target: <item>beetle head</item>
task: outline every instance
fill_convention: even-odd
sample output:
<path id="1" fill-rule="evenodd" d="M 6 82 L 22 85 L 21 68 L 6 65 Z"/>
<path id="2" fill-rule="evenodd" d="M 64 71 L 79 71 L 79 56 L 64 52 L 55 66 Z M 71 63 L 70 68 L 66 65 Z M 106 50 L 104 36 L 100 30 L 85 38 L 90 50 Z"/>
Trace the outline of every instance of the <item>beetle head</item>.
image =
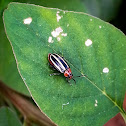
<path id="1" fill-rule="evenodd" d="M 69 68 L 64 72 L 64 76 L 68 78 L 69 80 L 72 79 L 73 76 L 70 68 Z"/>

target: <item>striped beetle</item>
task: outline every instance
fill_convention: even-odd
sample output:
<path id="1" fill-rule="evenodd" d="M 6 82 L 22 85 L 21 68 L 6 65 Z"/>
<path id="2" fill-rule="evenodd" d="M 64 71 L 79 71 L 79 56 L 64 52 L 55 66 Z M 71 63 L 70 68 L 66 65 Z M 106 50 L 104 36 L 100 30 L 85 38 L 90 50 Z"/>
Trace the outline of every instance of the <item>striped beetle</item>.
<path id="1" fill-rule="evenodd" d="M 64 58 L 59 55 L 55 53 L 52 54 L 50 53 L 49 52 L 48 57 L 49 63 L 51 67 L 52 67 L 61 73 L 54 73 L 49 75 L 58 75 L 62 73 L 63 73 L 66 78 L 66 79 L 69 83 L 69 79 L 70 81 L 72 78 L 74 81 L 76 85 L 76 83 L 75 79 L 73 79 L 73 77 L 73 75 L 70 68 L 66 61 L 63 59 Z M 80 76 L 75 76 L 78 77 L 82 77 Z"/>

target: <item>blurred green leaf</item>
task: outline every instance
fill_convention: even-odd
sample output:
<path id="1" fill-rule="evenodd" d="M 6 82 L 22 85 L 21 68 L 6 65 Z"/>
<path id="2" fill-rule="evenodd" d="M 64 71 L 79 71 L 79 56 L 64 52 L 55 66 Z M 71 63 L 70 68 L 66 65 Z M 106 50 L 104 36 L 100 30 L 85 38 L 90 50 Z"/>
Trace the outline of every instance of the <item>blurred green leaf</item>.
<path id="1" fill-rule="evenodd" d="M 100 18 L 101 19 L 106 20 L 104 21 L 109 21 L 113 19 L 118 13 L 120 6 L 122 2 L 122 0 L 82 0 L 84 5 L 85 5 L 86 13 L 87 13 Z"/>
<path id="2" fill-rule="evenodd" d="M 0 16 L 1 16 L 3 11 L 7 6 L 9 3 L 13 1 L 14 0 L 0 0 Z"/>
<path id="3" fill-rule="evenodd" d="M 0 107 L 0 126 L 21 126 L 21 123 L 18 118 L 16 114 L 10 109 L 6 107 L 2 107 L 1 109 Z"/>
<path id="4" fill-rule="evenodd" d="M 8 37 L 11 42 L 15 56 L 17 60 L 17 64 L 21 74 L 25 82 L 29 88 L 32 95 L 38 106 L 56 123 L 61 126 L 76 126 L 80 125 L 87 126 L 87 125 L 100 126 L 102 125 L 119 112 L 124 114 L 122 106 L 125 92 L 126 90 L 126 57 L 125 59 L 126 51 L 126 38 L 124 34 L 120 31 L 111 25 L 96 18 L 83 13 L 72 12 L 55 9 L 51 9 L 43 7 L 26 4 L 11 3 L 4 14 L 4 21 Z M 48 76 L 54 72 L 48 65 L 48 53 L 54 53 L 54 52 L 62 55 L 66 59 L 70 66 L 72 70 L 74 76 L 84 74 L 88 77 L 76 78 L 77 83 L 75 84 L 73 80 L 71 80 L 71 85 L 67 82 L 63 76 Z M 57 19 L 62 18 L 59 20 Z"/>
<path id="5" fill-rule="evenodd" d="M 86 8 L 82 0 L 45 0 L 35 1 L 33 0 L 28 2 L 31 3 L 41 5 L 47 7 L 59 8 L 64 10 L 75 11 L 82 12 L 86 12 L 86 9 L 84 8 Z"/>
<path id="6" fill-rule="evenodd" d="M 2 80 L 4 82 L 10 87 L 21 93 L 28 95 L 29 95 L 29 93 L 25 85 L 18 72 L 16 62 L 14 58 L 14 55 L 13 55 L 11 46 L 6 36 L 3 24 L 2 18 L 0 16 L 0 37 L 1 35 L 0 40 L 0 62 L 1 60 L 0 65 L 0 80 Z"/>

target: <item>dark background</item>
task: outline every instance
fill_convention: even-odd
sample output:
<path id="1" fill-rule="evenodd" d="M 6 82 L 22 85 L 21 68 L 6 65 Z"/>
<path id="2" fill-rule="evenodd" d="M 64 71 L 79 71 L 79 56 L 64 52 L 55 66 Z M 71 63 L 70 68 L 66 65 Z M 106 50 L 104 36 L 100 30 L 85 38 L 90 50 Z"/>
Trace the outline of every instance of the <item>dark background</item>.
<path id="1" fill-rule="evenodd" d="M 122 4 L 121 5 L 118 13 L 116 17 L 112 20 L 109 22 L 112 24 L 116 27 L 119 28 L 126 36 L 126 0 L 123 0 Z"/>

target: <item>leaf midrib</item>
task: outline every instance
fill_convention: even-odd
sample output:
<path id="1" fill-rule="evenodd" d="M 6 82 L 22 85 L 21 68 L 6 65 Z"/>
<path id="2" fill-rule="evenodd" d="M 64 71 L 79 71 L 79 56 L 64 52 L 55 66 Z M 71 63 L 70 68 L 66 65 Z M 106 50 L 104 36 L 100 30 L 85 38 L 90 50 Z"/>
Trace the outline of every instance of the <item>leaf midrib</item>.
<path id="1" fill-rule="evenodd" d="M 96 88 L 105 96 L 116 106 L 117 106 L 121 113 L 123 113 L 125 116 L 125 113 L 123 109 L 109 96 L 105 91 L 104 89 L 104 91 L 95 84 L 89 77 L 85 76 L 86 75 L 79 70 L 72 64 L 68 61 L 66 61 L 70 63 L 68 64 L 71 64 L 77 71 L 81 73 L 82 76 L 83 74 L 83 76 L 87 81 L 88 79 L 88 83 L 89 82 Z M 65 60 L 66 60 L 66 59 L 65 58 Z"/>

